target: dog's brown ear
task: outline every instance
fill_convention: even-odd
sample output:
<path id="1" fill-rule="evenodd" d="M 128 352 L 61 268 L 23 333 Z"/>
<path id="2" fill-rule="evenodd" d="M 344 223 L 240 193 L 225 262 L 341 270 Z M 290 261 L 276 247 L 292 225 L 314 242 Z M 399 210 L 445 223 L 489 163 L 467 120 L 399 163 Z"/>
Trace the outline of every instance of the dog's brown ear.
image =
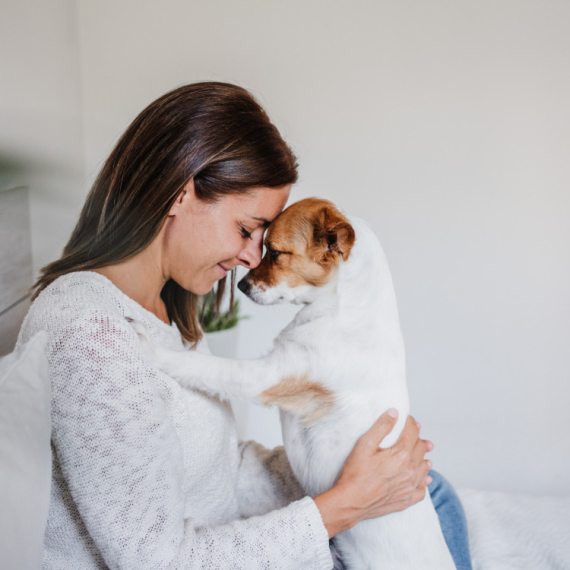
<path id="1" fill-rule="evenodd" d="M 326 206 L 322 208 L 318 213 L 314 222 L 313 235 L 313 239 L 317 261 L 329 262 L 342 260 L 346 261 L 349 256 L 355 240 L 355 233 L 353 228 L 346 217 L 334 208 Z"/>

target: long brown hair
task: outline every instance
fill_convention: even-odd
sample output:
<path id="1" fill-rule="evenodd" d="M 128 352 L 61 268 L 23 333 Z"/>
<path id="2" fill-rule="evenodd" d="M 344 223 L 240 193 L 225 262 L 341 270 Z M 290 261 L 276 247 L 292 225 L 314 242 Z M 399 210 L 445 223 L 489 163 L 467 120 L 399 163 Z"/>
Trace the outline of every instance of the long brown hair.
<path id="1" fill-rule="evenodd" d="M 281 187 L 297 182 L 297 163 L 294 155 L 264 111 L 248 91 L 235 85 L 217 82 L 202 82 L 179 87 L 156 100 L 139 114 L 119 140 L 99 173 L 87 198 L 76 226 L 60 258 L 43 268 L 33 288 L 33 298 L 57 278 L 70 272 L 95 269 L 127 260 L 146 248 L 159 233 L 176 198 L 190 179 L 194 179 L 196 195 L 203 200 L 212 202 L 224 195 L 243 192 L 255 187 Z M 183 337 L 191 343 L 197 342 L 201 335 L 197 312 L 197 297 L 170 279 L 165 285 L 161 293 L 170 321 L 176 323 Z M 218 283 L 218 299 L 223 292 L 224 280 Z"/>

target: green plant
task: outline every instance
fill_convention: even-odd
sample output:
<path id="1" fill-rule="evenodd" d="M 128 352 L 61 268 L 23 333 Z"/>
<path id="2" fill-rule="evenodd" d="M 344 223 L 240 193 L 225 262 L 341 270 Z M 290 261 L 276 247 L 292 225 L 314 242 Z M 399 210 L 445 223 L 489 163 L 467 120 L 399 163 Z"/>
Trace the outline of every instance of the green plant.
<path id="1" fill-rule="evenodd" d="M 248 317 L 239 315 L 239 300 L 234 300 L 232 308 L 226 311 L 216 311 L 214 300 L 212 293 L 202 297 L 199 306 L 200 322 L 205 333 L 220 331 L 230 329 L 236 326 L 240 320 L 246 319 Z"/>

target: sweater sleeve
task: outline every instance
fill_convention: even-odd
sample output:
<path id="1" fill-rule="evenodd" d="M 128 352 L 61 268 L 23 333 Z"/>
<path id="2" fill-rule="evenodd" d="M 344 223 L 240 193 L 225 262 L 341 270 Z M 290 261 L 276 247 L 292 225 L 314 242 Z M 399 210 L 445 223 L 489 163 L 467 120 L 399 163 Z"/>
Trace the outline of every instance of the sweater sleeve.
<path id="1" fill-rule="evenodd" d="M 240 516 L 247 518 L 256 515 L 262 515 L 274 510 L 282 508 L 295 501 L 302 499 L 306 494 L 294 475 L 283 446 L 279 446 L 271 450 L 254 441 L 245 441 L 238 444 L 240 458 L 236 491 Z M 196 349 L 206 354 L 212 354 L 205 335 Z"/>
<path id="2" fill-rule="evenodd" d="M 58 324 L 50 333 L 48 352 L 53 398 L 53 447 L 77 512 L 109 569 L 224 569 L 228 568 L 261 569 L 327 569 L 332 567 L 327 533 L 315 503 L 308 497 L 263 515 L 214 527 L 195 527 L 190 519 L 185 519 L 181 444 L 160 396 L 156 375 L 161 373 L 148 364 L 133 330 L 123 318 L 86 307 L 77 318 L 54 317 Z"/>

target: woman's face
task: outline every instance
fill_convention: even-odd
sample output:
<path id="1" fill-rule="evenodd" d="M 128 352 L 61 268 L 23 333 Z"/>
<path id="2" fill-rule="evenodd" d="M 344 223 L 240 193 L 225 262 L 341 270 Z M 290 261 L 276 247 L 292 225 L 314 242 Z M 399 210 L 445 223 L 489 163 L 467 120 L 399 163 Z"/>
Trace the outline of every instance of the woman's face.
<path id="1" fill-rule="evenodd" d="M 172 207 L 165 228 L 162 262 L 163 275 L 172 279 L 185 289 L 197 294 L 204 294 L 210 291 L 215 282 L 236 266 L 241 265 L 249 269 L 256 267 L 261 261 L 263 236 L 268 225 L 283 209 L 289 197 L 290 186 L 279 188 L 256 188 L 244 193 L 224 196 L 214 203 L 200 201 L 195 194 L 193 179 L 191 180 Z"/>

